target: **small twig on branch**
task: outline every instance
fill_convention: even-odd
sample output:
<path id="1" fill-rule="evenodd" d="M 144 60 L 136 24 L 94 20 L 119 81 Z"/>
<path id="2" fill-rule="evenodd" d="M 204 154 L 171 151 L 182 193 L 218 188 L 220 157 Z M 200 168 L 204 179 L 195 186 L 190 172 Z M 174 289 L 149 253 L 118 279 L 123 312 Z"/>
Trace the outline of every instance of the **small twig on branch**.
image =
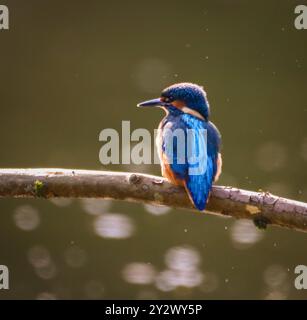
<path id="1" fill-rule="evenodd" d="M 0 197 L 25 198 L 34 198 L 38 197 L 49 198 L 57 197 L 74 198 L 106 198 L 110 199 L 142 202 L 179 208 L 194 209 L 183 187 L 174 186 L 161 177 L 135 173 L 82 170 L 62 169 L 0 169 Z M 252 219 L 258 227 L 265 228 L 269 224 L 307 232 L 307 204 L 275 196 L 269 193 L 247 191 L 231 187 L 214 186 L 206 209 L 206 213 L 217 214 L 239 218 Z"/>

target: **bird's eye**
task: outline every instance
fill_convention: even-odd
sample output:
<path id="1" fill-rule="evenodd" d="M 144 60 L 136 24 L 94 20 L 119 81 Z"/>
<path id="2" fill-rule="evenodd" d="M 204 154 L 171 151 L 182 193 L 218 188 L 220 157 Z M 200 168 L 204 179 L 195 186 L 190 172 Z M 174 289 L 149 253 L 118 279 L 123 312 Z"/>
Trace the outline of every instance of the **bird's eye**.
<path id="1" fill-rule="evenodd" d="M 163 102 L 169 103 L 173 101 L 172 97 L 163 97 Z"/>

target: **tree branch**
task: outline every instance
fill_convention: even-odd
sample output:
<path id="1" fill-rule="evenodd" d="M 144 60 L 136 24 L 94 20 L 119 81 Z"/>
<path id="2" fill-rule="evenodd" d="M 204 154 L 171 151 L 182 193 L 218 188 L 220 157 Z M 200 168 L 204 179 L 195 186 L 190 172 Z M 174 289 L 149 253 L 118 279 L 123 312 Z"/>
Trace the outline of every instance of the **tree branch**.
<path id="1" fill-rule="evenodd" d="M 0 169 L 0 197 L 27 198 L 35 198 L 39 197 L 46 198 L 60 197 L 71 198 L 105 198 L 119 200 L 133 201 L 164 205 L 179 208 L 194 209 L 183 187 L 174 186 L 161 177 L 135 173 L 63 169 Z M 258 227 L 265 228 L 269 224 L 307 232 L 307 204 L 275 196 L 269 193 L 247 191 L 231 187 L 214 186 L 206 210 L 209 213 L 242 218 L 252 219 Z"/>

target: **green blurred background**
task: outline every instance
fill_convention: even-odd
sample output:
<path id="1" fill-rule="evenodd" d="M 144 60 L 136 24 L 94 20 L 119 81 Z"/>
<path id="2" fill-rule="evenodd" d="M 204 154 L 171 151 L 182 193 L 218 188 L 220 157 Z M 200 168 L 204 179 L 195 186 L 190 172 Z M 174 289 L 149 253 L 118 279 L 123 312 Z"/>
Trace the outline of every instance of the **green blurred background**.
<path id="1" fill-rule="evenodd" d="M 241 0 L 193 1 L 67 1 L 1 0 L 10 8 L 10 31 L 0 31 L 0 167 L 58 167 L 134 171 L 159 174 L 159 165 L 101 166 L 98 155 L 102 144 L 97 138 L 103 128 L 121 129 L 121 120 L 131 120 L 131 128 L 156 128 L 163 114 L 156 110 L 138 110 L 135 105 L 140 101 L 157 96 L 165 85 L 183 81 L 195 82 L 205 87 L 212 110 L 212 120 L 219 128 L 223 137 L 223 172 L 219 184 L 254 190 L 260 189 L 302 201 L 307 201 L 306 163 L 307 159 L 306 100 L 307 68 L 307 31 L 294 29 L 294 7 L 306 1 L 245 1 Z M 294 289 L 294 266 L 307 263 L 306 234 L 272 227 L 264 232 L 259 231 L 249 222 L 137 204 L 105 201 L 58 200 L 54 201 L 0 199 L 0 263 L 10 268 L 10 290 L 0 290 L 0 298 L 37 299 L 175 298 L 220 299 L 305 299 L 307 292 Z"/>

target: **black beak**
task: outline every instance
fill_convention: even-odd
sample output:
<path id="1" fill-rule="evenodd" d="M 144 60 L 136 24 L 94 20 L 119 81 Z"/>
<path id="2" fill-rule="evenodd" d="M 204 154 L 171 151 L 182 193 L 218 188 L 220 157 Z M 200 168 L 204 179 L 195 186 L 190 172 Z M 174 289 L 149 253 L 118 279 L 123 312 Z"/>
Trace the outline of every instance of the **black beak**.
<path id="1" fill-rule="evenodd" d="M 137 103 L 137 107 L 151 107 L 164 106 L 165 104 L 166 103 L 162 102 L 160 98 L 155 98 L 157 99 L 154 99 L 142 102 L 138 104 Z"/>

